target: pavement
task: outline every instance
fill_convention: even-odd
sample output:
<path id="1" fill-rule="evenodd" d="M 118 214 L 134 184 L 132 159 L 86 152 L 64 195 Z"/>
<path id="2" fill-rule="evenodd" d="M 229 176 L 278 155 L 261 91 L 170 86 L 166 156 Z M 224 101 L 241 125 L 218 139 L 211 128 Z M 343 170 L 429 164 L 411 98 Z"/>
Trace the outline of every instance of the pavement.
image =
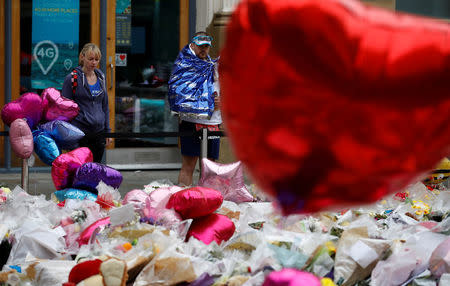
<path id="1" fill-rule="evenodd" d="M 156 181 L 164 183 L 168 181 L 173 184 L 177 184 L 178 180 L 179 169 L 162 169 L 160 170 L 140 170 L 130 171 L 120 170 L 123 180 L 119 188 L 119 191 L 123 199 L 125 194 L 134 189 L 144 189 L 144 186 Z M 51 198 L 51 194 L 56 191 L 52 180 L 50 171 L 36 171 L 31 168 L 29 169 L 28 184 L 28 193 L 32 195 L 37 195 L 44 194 L 48 200 Z M 22 173 L 0 173 L 0 186 L 7 186 L 12 190 L 17 186 L 22 187 Z M 194 185 L 196 185 L 200 176 L 200 170 L 196 167 L 193 178 Z M 245 184 L 250 185 L 252 182 L 244 172 L 244 180 Z"/>
<path id="2" fill-rule="evenodd" d="M 176 184 L 178 180 L 179 169 L 172 170 L 156 170 L 120 171 L 123 177 L 123 180 L 119 188 L 119 191 L 123 197 L 126 193 L 134 189 L 144 189 L 144 186 L 150 184 L 151 182 L 158 181 L 169 180 L 171 183 Z M 42 171 L 36 172 L 30 167 L 28 179 L 28 193 L 34 195 L 44 194 L 48 200 L 50 198 L 51 194 L 56 191 L 52 180 L 50 171 Z M 17 185 L 21 187 L 22 177 L 22 173 L 0 173 L 0 185 L 9 187 L 12 191 Z M 197 169 L 194 175 L 194 182 L 198 182 L 199 172 Z"/>

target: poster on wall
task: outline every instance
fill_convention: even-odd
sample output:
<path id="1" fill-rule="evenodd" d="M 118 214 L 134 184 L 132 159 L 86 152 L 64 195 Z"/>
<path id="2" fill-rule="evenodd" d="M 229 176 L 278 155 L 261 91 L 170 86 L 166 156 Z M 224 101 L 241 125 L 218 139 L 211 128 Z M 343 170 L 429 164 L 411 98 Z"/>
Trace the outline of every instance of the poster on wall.
<path id="1" fill-rule="evenodd" d="M 50 87 L 61 89 L 66 75 L 78 65 L 79 35 L 79 0 L 33 0 L 32 9 L 32 53 L 33 59 L 31 69 L 31 86 L 35 89 L 44 89 Z"/>
<path id="2" fill-rule="evenodd" d="M 131 0 L 117 0 L 116 3 L 116 46 L 129 47 L 131 46 Z"/>

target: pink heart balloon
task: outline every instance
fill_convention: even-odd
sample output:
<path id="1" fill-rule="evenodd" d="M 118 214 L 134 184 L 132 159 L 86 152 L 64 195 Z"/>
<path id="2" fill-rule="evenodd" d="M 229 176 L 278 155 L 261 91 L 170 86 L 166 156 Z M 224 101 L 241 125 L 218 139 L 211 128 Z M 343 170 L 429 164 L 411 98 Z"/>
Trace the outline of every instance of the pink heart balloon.
<path id="1" fill-rule="evenodd" d="M 93 157 L 92 153 L 89 148 L 85 147 L 81 147 L 67 153 L 61 154 L 54 160 L 52 164 L 51 175 L 56 189 L 59 190 L 70 187 L 72 186 L 73 180 L 76 172 L 78 168 L 82 166 L 84 163 L 93 162 Z"/>
<path id="2" fill-rule="evenodd" d="M 30 157 L 34 149 L 33 142 L 33 137 L 30 128 L 25 120 L 19 118 L 13 121 L 10 128 L 9 135 L 10 140 L 12 149 L 17 156 L 23 159 L 26 159 Z"/>
<path id="3" fill-rule="evenodd" d="M 8 103 L 3 107 L 1 113 L 1 117 L 3 121 L 7 126 L 11 125 L 13 121 L 19 118 L 26 118 L 26 121 L 30 128 L 32 129 L 41 121 L 43 112 L 42 101 L 41 97 L 35 93 L 30 92 L 24 94 L 18 99 Z"/>
<path id="4" fill-rule="evenodd" d="M 70 99 L 66 98 L 61 95 L 60 91 L 54 88 L 47 88 L 41 93 L 43 109 L 43 116 L 46 121 L 60 120 L 65 121 L 70 121 L 78 115 L 79 111 L 79 107 L 77 103 Z"/>

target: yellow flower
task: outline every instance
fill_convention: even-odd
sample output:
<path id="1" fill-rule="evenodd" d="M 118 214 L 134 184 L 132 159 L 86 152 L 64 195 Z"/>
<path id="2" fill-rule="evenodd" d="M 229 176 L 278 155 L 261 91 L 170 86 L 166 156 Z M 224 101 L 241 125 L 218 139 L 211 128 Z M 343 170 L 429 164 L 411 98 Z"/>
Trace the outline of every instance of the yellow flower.
<path id="1" fill-rule="evenodd" d="M 325 243 L 325 245 L 327 248 L 329 253 L 332 254 L 330 253 L 334 253 L 336 252 L 336 248 L 333 242 L 331 241 L 329 241 Z"/>
<path id="2" fill-rule="evenodd" d="M 417 215 L 428 214 L 430 213 L 430 206 L 422 201 L 420 200 L 414 200 L 413 203 L 412 208 L 417 209 L 417 211 L 415 212 Z"/>
<path id="3" fill-rule="evenodd" d="M 321 279 L 321 286 L 336 286 L 333 281 L 334 280 L 332 280 L 329 278 L 325 278 Z"/>

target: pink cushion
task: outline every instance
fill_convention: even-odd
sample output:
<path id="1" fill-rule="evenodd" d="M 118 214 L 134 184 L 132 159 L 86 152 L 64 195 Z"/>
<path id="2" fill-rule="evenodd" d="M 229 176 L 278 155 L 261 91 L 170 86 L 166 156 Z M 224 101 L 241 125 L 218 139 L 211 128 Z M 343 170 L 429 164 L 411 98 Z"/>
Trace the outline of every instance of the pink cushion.
<path id="1" fill-rule="evenodd" d="M 125 195 L 122 201 L 123 206 L 124 205 L 129 204 L 133 205 L 135 211 L 142 217 L 144 216 L 144 212 L 146 208 L 146 199 L 148 198 L 148 194 L 144 191 L 139 189 L 134 189 L 125 194 Z"/>
<path id="2" fill-rule="evenodd" d="M 23 159 L 26 159 L 30 157 L 32 153 L 34 148 L 33 143 L 33 137 L 30 128 L 25 120 L 19 118 L 13 121 L 10 128 L 9 135 L 12 149 L 17 156 Z"/>
<path id="3" fill-rule="evenodd" d="M 223 241 L 229 240 L 233 235 L 235 231 L 235 225 L 227 216 L 215 213 L 209 215 L 194 219 L 190 227 L 186 237 L 187 239 L 192 236 L 205 243 L 205 244 L 209 244 L 213 241 L 216 241 L 218 245 Z"/>
<path id="4" fill-rule="evenodd" d="M 84 164 L 89 162 L 93 162 L 93 155 L 89 148 L 85 147 L 81 147 L 66 153 L 62 154 L 57 157 L 52 164 L 51 175 L 56 189 L 59 190 L 71 187 L 72 185 L 75 174 L 78 168 Z"/>
<path id="5" fill-rule="evenodd" d="M 223 201 L 223 196 L 219 191 L 212 189 L 204 187 L 197 186 L 183 190 L 173 194 L 170 198 L 166 206 L 169 209 L 174 208 L 182 217 L 184 219 L 194 218 L 204 216 L 212 213 L 220 207 Z"/>
<path id="6" fill-rule="evenodd" d="M 173 209 L 165 208 L 172 194 L 178 192 L 183 189 L 178 186 L 172 186 L 170 187 L 165 187 L 159 188 L 151 192 L 148 196 L 146 201 L 145 218 L 155 223 L 170 227 L 182 221 L 180 214 Z"/>
<path id="7" fill-rule="evenodd" d="M 52 88 L 47 88 L 41 93 L 43 109 L 43 116 L 44 120 L 48 121 L 59 120 L 66 121 L 70 121 L 76 117 L 79 112 L 79 108 L 77 103 L 69 99 L 62 96 L 58 89 Z"/>
<path id="8" fill-rule="evenodd" d="M 3 121 L 6 125 L 10 126 L 15 119 L 22 118 L 26 118 L 27 123 L 32 130 L 39 123 L 42 118 L 43 109 L 41 97 L 35 93 L 30 92 L 24 94 L 18 99 L 8 103 L 3 107 L 1 113 L 1 117 Z"/>

